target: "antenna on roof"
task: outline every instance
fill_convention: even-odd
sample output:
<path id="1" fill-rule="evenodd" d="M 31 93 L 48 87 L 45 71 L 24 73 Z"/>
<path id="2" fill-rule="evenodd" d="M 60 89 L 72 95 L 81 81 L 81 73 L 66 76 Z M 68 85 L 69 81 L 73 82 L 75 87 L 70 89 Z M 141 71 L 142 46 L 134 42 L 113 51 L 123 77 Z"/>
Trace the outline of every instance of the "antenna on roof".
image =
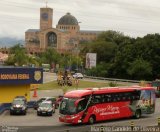
<path id="1" fill-rule="evenodd" d="M 45 0 L 46 6 L 47 9 L 48 0 Z"/>

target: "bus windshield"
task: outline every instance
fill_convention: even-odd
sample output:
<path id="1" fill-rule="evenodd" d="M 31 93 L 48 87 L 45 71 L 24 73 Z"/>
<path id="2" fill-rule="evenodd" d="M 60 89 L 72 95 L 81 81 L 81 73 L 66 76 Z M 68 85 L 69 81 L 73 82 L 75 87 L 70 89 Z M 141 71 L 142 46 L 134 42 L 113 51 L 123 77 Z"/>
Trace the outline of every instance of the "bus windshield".
<path id="1" fill-rule="evenodd" d="M 60 112 L 61 114 L 70 115 L 78 113 L 84 110 L 86 107 L 88 100 L 85 98 L 80 98 L 82 99 L 76 98 L 63 98 L 63 99 L 60 106 Z M 77 100 L 78 102 L 76 106 L 76 104 Z"/>
<path id="2" fill-rule="evenodd" d="M 69 115 L 76 114 L 76 110 L 75 101 L 78 99 L 76 98 L 63 98 L 60 105 L 60 113 L 65 115 Z"/>

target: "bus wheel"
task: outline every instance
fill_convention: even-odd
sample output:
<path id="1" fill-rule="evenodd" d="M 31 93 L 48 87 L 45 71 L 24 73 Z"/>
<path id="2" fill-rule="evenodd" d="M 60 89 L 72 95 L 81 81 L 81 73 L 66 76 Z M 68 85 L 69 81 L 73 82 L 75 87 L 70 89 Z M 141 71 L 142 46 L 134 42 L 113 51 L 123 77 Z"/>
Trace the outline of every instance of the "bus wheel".
<path id="1" fill-rule="evenodd" d="M 89 124 L 94 124 L 96 120 L 95 116 L 92 115 L 92 117 L 91 115 L 88 121 Z"/>
<path id="2" fill-rule="evenodd" d="M 137 119 L 139 119 L 141 116 L 141 111 L 140 110 L 136 110 L 134 118 L 135 117 Z"/>

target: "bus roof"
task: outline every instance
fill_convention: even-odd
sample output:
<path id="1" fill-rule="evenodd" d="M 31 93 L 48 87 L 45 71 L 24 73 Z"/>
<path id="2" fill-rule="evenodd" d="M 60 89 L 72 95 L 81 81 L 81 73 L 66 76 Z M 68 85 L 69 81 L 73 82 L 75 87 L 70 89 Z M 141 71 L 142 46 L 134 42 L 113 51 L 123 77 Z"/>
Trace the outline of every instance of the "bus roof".
<path id="1" fill-rule="evenodd" d="M 68 92 L 64 95 L 64 97 L 77 98 L 79 98 L 83 96 L 89 95 L 93 93 L 94 94 L 99 94 L 110 93 L 125 92 L 131 92 L 137 90 L 154 90 L 154 88 L 152 87 L 146 87 L 134 86 L 132 87 L 117 87 L 113 88 L 109 87 L 103 88 L 95 88 L 91 89 L 93 88 L 89 88 L 82 90 L 76 90 Z"/>

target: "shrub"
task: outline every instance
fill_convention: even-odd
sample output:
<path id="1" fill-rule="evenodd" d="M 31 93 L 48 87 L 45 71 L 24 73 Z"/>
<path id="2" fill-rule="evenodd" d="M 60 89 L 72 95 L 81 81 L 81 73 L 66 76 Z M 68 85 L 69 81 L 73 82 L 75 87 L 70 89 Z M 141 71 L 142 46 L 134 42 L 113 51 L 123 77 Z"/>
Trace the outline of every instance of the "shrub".
<path id="1" fill-rule="evenodd" d="M 116 81 L 112 82 L 110 82 L 109 81 L 108 86 L 112 87 L 116 87 L 117 85 Z"/>
<path id="2" fill-rule="evenodd" d="M 139 86 L 147 86 L 147 84 L 145 80 L 141 80 L 139 84 Z"/>

